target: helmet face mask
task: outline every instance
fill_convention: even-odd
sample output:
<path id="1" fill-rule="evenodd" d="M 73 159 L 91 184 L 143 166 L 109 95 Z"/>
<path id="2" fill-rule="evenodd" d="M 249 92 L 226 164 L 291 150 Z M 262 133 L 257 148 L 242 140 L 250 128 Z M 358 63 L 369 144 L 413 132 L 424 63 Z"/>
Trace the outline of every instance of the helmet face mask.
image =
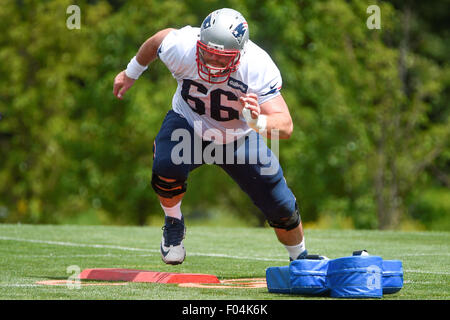
<path id="1" fill-rule="evenodd" d="M 241 55 L 239 50 L 224 50 L 216 49 L 207 46 L 200 41 L 197 41 L 197 65 L 200 78 L 210 83 L 222 83 L 228 80 L 230 75 L 237 70 L 239 64 L 240 56 Z"/>
<path id="2" fill-rule="evenodd" d="M 201 79 L 210 83 L 222 83 L 228 80 L 231 74 L 237 70 L 239 65 L 240 59 L 243 55 L 245 46 L 249 38 L 248 26 L 246 21 L 240 13 L 232 9 L 225 8 L 213 12 L 206 17 L 202 24 L 200 31 L 200 40 L 197 41 L 197 60 L 198 73 Z"/>

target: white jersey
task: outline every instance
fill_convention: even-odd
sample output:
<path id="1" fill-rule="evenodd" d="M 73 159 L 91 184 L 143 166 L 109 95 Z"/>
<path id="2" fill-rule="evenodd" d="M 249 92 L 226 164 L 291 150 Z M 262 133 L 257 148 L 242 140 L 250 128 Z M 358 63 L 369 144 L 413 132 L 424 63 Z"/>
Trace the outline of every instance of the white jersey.
<path id="1" fill-rule="evenodd" d="M 202 136 L 204 140 L 213 140 L 219 144 L 231 142 L 249 133 L 251 129 L 247 124 L 241 112 L 242 108 L 237 98 L 248 93 L 255 93 L 258 97 L 258 103 L 261 104 L 279 95 L 282 84 L 282 80 L 279 70 L 268 54 L 254 43 L 249 40 L 245 53 L 241 58 L 239 66 L 226 82 L 218 84 L 211 84 L 201 79 L 198 74 L 196 59 L 196 44 L 200 37 L 200 28 L 194 28 L 189 25 L 180 29 L 171 31 L 165 38 L 158 50 L 158 57 L 163 61 L 179 84 L 172 100 L 172 107 L 174 111 L 183 116 L 194 129 L 197 134 Z"/>

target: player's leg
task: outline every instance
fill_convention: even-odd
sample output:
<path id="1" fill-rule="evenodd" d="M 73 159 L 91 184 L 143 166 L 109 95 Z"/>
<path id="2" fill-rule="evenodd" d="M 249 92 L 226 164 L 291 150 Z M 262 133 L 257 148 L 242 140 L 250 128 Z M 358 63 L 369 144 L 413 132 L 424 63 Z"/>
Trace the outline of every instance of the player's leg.
<path id="1" fill-rule="evenodd" d="M 172 158 L 172 149 L 181 142 L 176 141 L 172 141 L 172 134 L 176 129 L 186 130 L 185 139 L 189 137 L 193 137 L 193 131 L 185 119 L 172 110 L 167 113 L 159 132 L 155 139 L 153 150 L 153 161 L 151 185 L 159 198 L 161 206 L 165 214 L 165 224 L 163 228 L 163 234 L 160 248 L 162 260 L 168 264 L 179 264 L 184 261 L 186 253 L 183 243 L 186 231 L 184 222 L 184 218 L 181 212 L 181 202 L 187 188 L 187 180 L 189 173 L 194 167 L 191 161 L 187 161 L 187 163 L 179 163 Z M 186 148 L 190 148 L 192 141 L 187 141 L 183 140 L 183 143 L 187 143 Z"/>
<path id="2" fill-rule="evenodd" d="M 273 227 L 279 241 L 285 246 L 289 253 L 290 259 L 297 259 L 307 254 L 299 209 L 295 197 L 287 184 L 277 158 L 266 145 L 260 135 L 255 132 L 253 132 L 244 139 L 234 144 L 235 152 L 234 164 L 226 164 L 221 166 L 237 183 L 243 191 L 247 193 L 253 202 L 263 213 L 268 221 L 269 225 Z M 255 152 L 257 152 L 257 161 L 250 160 L 255 158 Z M 265 155 L 262 161 L 260 155 Z"/>
<path id="3" fill-rule="evenodd" d="M 283 228 L 278 228 L 274 227 L 274 230 L 279 242 L 283 244 L 287 250 L 289 254 L 290 260 L 294 260 L 298 259 L 307 255 L 306 244 L 305 244 L 303 228 L 301 219 L 298 226 L 290 230 Z"/>
<path id="4" fill-rule="evenodd" d="M 293 229 L 291 230 L 287 230 L 282 228 L 278 228 L 274 227 L 274 230 L 276 234 L 279 241 L 283 244 L 289 246 L 294 246 L 302 242 L 304 236 L 303 229 L 301 221 L 300 221 L 299 225 Z"/>

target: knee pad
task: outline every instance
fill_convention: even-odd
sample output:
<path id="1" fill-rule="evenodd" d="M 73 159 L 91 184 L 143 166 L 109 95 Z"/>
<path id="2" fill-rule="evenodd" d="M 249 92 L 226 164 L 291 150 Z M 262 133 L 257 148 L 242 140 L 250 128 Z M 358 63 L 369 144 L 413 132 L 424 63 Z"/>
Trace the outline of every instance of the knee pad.
<path id="1" fill-rule="evenodd" d="M 290 217 L 286 217 L 280 218 L 273 220 L 268 220 L 269 225 L 274 228 L 284 229 L 288 231 L 293 229 L 297 227 L 300 223 L 301 219 L 298 206 L 296 202 L 295 204 L 295 209 L 291 216 Z"/>
<path id="2" fill-rule="evenodd" d="M 153 173 L 152 176 L 151 183 L 152 187 L 157 194 L 164 198 L 172 198 L 175 196 L 183 193 L 186 192 L 187 186 L 187 185 L 186 181 L 177 181 L 169 182 L 164 180 L 160 178 L 157 174 Z"/>

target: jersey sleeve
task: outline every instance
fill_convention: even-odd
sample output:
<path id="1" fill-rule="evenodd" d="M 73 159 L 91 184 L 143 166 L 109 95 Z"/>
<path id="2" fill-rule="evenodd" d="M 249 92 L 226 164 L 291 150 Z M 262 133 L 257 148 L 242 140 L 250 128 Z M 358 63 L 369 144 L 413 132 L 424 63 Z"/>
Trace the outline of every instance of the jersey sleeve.
<path id="1" fill-rule="evenodd" d="M 261 50 L 257 55 L 258 58 L 256 59 L 257 63 L 251 63 L 255 66 L 250 74 L 250 79 L 251 87 L 250 92 L 255 93 L 258 97 L 258 103 L 261 104 L 281 94 L 280 92 L 282 85 L 282 79 L 280 71 L 276 65 L 267 53 Z"/>
<path id="2" fill-rule="evenodd" d="M 190 26 L 186 26 L 180 29 L 174 30 L 168 33 L 162 42 L 157 52 L 159 59 L 165 64 L 175 78 L 176 77 L 183 72 L 185 67 L 184 61 L 184 57 L 190 53 L 195 46 L 196 40 L 197 38 L 195 29 Z"/>

